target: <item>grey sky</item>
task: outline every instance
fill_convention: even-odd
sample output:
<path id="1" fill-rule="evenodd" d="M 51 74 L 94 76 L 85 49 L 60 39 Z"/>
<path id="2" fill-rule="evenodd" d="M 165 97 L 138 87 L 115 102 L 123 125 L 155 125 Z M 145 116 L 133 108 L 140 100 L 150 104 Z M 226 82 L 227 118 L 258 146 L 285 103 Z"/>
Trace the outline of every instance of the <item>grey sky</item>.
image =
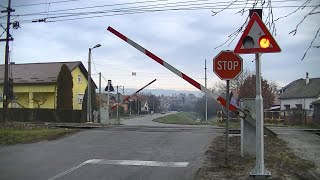
<path id="1" fill-rule="evenodd" d="M 196 89 L 146 56 L 107 31 L 107 27 L 111 26 L 127 36 L 199 82 L 204 84 L 204 59 L 207 59 L 208 71 L 208 87 L 212 87 L 219 79 L 212 71 L 212 59 L 222 50 L 228 49 L 233 50 L 240 36 L 229 46 L 225 45 L 217 49 L 213 48 L 224 42 L 230 34 L 243 24 L 248 13 L 243 15 L 235 14 L 239 9 L 226 10 L 215 16 L 208 10 L 180 11 L 167 11 L 95 18 L 79 20 L 45 23 L 24 23 L 23 20 L 37 18 L 42 16 L 18 17 L 14 20 L 21 21 L 21 29 L 11 31 L 15 41 L 11 45 L 12 61 L 19 63 L 63 61 L 72 61 L 81 60 L 87 67 L 88 48 L 100 42 L 102 46 L 92 51 L 94 65 L 91 70 L 94 74 L 101 72 L 106 79 L 112 79 L 114 85 L 124 85 L 131 88 L 139 88 L 156 78 L 159 80 L 150 86 L 150 88 L 185 90 L 196 90 Z M 300 60 L 320 25 L 320 15 L 315 15 L 307 18 L 299 28 L 297 35 L 293 36 L 288 34 L 311 8 L 307 8 L 289 17 L 276 22 L 277 34 L 275 38 L 282 50 L 282 53 L 262 54 L 262 73 L 264 78 L 277 82 L 281 87 L 296 79 L 305 78 L 305 73 L 309 71 L 310 77 L 320 77 L 320 54 L 319 49 L 311 48 L 304 61 Z M 130 2 L 137 1 L 125 1 L 82 0 L 73 2 L 50 4 L 49 10 L 53 11 L 61 9 Z M 14 15 L 45 11 L 49 8 L 47 4 L 37 6 L 15 7 Z M 254 71 L 254 55 L 242 55 L 244 62 L 244 67 Z M 52 2 L 49 0 L 13 0 L 13 5 Z M 274 8 L 274 14 L 275 18 L 285 15 L 296 8 Z M 279 0 L 272 4 L 276 7 L 278 6 L 299 5 L 305 1 L 283 1 Z M 2 41 L 0 55 L 4 61 L 4 44 Z M 105 7 L 97 9 L 89 9 L 92 11 L 110 9 L 119 7 Z M 1 0 L 0 4 L 5 7 L 8 0 Z M 93 79 L 98 83 L 98 76 L 93 74 Z M 132 76 L 131 72 L 136 72 L 138 76 Z M 319 45 L 319 37 L 314 44 Z M 166 3 L 166 2 L 155 2 L 152 4 Z M 145 3 L 133 6 L 149 5 Z M 225 3 L 231 0 L 220 0 Z M 6 22 L 3 17 L 0 22 Z M 105 80 L 101 84 L 106 85 Z"/>

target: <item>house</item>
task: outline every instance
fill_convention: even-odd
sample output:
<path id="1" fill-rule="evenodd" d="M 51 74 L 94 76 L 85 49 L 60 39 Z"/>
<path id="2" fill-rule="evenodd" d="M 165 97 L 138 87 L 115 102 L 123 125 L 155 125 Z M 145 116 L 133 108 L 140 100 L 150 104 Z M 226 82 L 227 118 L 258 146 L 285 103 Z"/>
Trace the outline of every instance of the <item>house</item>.
<path id="1" fill-rule="evenodd" d="M 107 99 L 108 95 L 105 93 L 101 93 L 103 94 L 97 94 L 99 100 L 100 98 L 101 105 L 106 106 L 108 105 L 107 102 L 108 102 Z M 116 94 L 110 93 L 109 92 L 109 108 L 110 108 L 117 104 L 116 98 Z M 123 107 L 125 113 L 129 112 L 128 111 L 129 102 L 124 102 L 119 105 L 119 106 Z M 121 100 L 127 96 L 122 96 L 121 94 L 119 95 L 120 99 Z"/>
<path id="2" fill-rule="evenodd" d="M 137 113 L 137 114 L 144 113 L 144 114 L 149 112 L 149 110 L 148 97 L 146 96 L 135 94 L 133 95 L 131 95 L 129 99 L 121 103 L 119 106 L 123 107 L 124 113 L 130 113 L 131 115 L 131 111 L 133 111 Z M 116 94 L 109 93 L 109 106 L 110 108 L 113 106 L 117 104 L 116 98 Z M 98 95 L 101 102 L 105 106 L 107 106 L 107 94 L 100 94 L 102 95 Z M 128 96 L 124 96 L 120 94 L 120 100 L 128 98 Z M 138 105 L 140 107 L 137 109 Z"/>
<path id="3" fill-rule="evenodd" d="M 314 105 L 313 102 L 317 101 L 317 100 L 320 96 L 320 78 L 309 78 L 307 72 L 306 77 L 306 79 L 299 79 L 292 82 L 283 88 L 281 90 L 281 94 L 279 98 L 280 100 L 280 106 L 281 110 L 300 109 L 307 110 L 307 116 L 312 116 L 313 114 Z"/>
<path id="4" fill-rule="evenodd" d="M 59 62 L 37 63 L 15 64 L 10 64 L 9 68 L 10 70 L 10 76 L 13 80 L 13 86 L 14 98 L 9 104 L 9 108 L 40 108 L 55 109 L 57 100 L 57 78 L 60 71 L 62 65 L 66 64 L 70 70 L 73 78 L 73 109 L 78 110 L 82 110 L 82 103 L 85 90 L 87 86 L 87 71 L 81 61 L 76 61 L 72 62 Z M 2 97 L 4 77 L 4 73 L 0 73 L 0 97 Z M 4 72 L 4 65 L 0 65 L 0 72 Z M 1 109 L 4 103 L 0 103 L 0 107 Z"/>
<path id="5" fill-rule="evenodd" d="M 134 101 L 139 102 L 140 106 L 139 104 L 139 114 L 140 112 L 144 112 L 144 113 L 149 111 L 148 97 L 143 95 L 136 94 L 131 96 L 130 95 L 129 102 L 130 100 Z"/>

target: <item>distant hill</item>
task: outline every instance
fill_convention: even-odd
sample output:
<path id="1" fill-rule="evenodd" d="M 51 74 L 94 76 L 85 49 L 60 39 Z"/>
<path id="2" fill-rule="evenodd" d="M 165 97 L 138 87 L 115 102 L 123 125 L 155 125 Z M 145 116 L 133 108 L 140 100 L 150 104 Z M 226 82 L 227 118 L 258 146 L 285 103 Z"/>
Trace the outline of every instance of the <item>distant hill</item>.
<path id="1" fill-rule="evenodd" d="M 187 95 L 189 94 L 193 94 L 198 97 L 201 97 L 205 94 L 200 91 L 195 91 L 181 90 L 177 90 L 159 89 L 145 89 L 140 92 L 145 93 L 149 93 L 153 94 L 157 96 L 162 95 L 168 96 L 172 96 L 173 94 L 180 95 L 178 94 L 183 93 Z M 125 88 L 125 94 L 131 94 L 137 91 L 139 89 Z M 122 88 L 121 91 L 119 90 L 120 93 L 122 93 Z"/>

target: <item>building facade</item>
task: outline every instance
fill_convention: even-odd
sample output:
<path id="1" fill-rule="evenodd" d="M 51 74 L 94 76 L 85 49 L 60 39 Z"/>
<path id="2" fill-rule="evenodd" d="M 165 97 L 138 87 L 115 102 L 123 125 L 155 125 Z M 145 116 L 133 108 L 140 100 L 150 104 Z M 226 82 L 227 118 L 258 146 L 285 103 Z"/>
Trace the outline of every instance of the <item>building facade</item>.
<path id="1" fill-rule="evenodd" d="M 38 108 L 55 109 L 57 106 L 57 78 L 60 71 L 62 65 L 66 64 L 70 70 L 73 78 L 73 109 L 78 110 L 82 110 L 82 103 L 86 87 L 87 87 L 87 71 L 83 65 L 79 60 L 74 62 L 63 62 L 41 63 L 15 64 L 10 64 L 10 76 L 13 80 L 13 91 L 14 95 L 12 101 L 10 99 L 9 108 Z M 0 104 L 0 108 L 4 107 L 2 101 L 3 99 L 3 79 L 4 74 L 2 73 L 0 75 L 0 97 L 1 95 Z M 4 71 L 4 65 L 0 65 L 0 72 L 5 72 Z"/>

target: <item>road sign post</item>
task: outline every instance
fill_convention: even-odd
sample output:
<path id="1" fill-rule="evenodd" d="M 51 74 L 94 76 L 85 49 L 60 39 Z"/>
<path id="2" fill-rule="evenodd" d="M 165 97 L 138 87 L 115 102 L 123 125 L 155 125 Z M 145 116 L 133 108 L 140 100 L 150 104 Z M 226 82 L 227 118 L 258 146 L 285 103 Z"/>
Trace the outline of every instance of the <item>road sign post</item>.
<path id="1" fill-rule="evenodd" d="M 241 74 L 243 67 L 243 62 L 242 58 L 238 55 L 235 54 L 231 51 L 221 51 L 213 60 L 213 69 L 215 74 L 223 80 L 226 80 L 226 124 L 225 151 L 225 162 L 227 165 L 228 159 L 228 151 L 229 131 L 229 125 L 228 127 L 229 121 L 229 107 L 230 103 L 229 92 L 229 86 L 230 80 L 234 79 L 240 74 Z"/>
<path id="2" fill-rule="evenodd" d="M 225 162 L 226 166 L 228 162 L 228 151 L 229 135 L 229 108 L 230 103 L 229 96 L 229 81 L 231 80 L 226 80 L 226 101 L 227 99 L 226 106 L 226 132 L 225 147 Z"/>
<path id="3" fill-rule="evenodd" d="M 265 168 L 264 161 L 264 128 L 263 105 L 263 100 L 261 88 L 261 68 L 260 53 L 268 53 L 281 52 L 281 50 L 277 43 L 265 25 L 262 21 L 260 16 L 253 10 L 250 10 L 250 15 L 252 14 L 247 26 L 242 35 L 234 50 L 235 53 L 244 54 L 248 54 L 255 53 L 256 69 L 256 96 L 255 101 L 256 123 L 256 165 L 250 173 L 250 178 L 256 179 L 267 178 L 271 178 L 271 173 Z"/>

